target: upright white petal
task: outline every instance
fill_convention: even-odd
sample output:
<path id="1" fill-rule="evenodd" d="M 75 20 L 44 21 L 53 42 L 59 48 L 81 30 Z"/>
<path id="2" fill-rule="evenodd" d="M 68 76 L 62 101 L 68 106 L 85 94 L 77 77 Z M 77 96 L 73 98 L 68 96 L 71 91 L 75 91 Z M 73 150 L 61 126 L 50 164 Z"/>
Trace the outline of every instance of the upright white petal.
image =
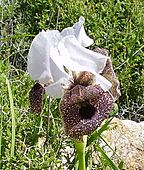
<path id="1" fill-rule="evenodd" d="M 66 27 L 68 28 L 64 28 L 61 32 L 61 36 L 64 37 L 68 35 L 74 35 L 74 31 L 73 27 Z"/>
<path id="2" fill-rule="evenodd" d="M 58 42 L 62 39 L 62 37 L 59 31 L 57 30 L 47 30 L 45 34 L 46 34 L 47 40 L 50 46 L 57 46 Z"/>
<path id="3" fill-rule="evenodd" d="M 66 80 L 68 79 L 62 78 L 60 80 L 55 83 L 52 84 L 47 86 L 46 88 L 45 86 L 46 93 L 50 96 L 56 98 L 62 98 L 64 94 L 65 89 L 67 89 L 69 87 L 70 83 L 70 81 Z"/>
<path id="4" fill-rule="evenodd" d="M 79 20 L 79 22 L 75 23 L 73 27 L 74 31 L 74 34 L 75 36 L 82 46 L 87 47 L 93 44 L 93 39 L 89 38 L 86 33 L 83 25 L 85 21 L 84 17 L 80 17 Z"/>
<path id="5" fill-rule="evenodd" d="M 78 22 L 76 23 L 71 27 L 66 28 L 62 30 L 61 34 L 63 38 L 66 36 L 70 35 L 74 35 L 79 42 L 82 46 L 87 47 L 91 45 L 92 43 L 93 45 L 93 40 L 87 36 L 85 30 L 84 31 L 84 27 L 83 25 L 85 21 L 84 17 L 80 17 Z"/>
<path id="6" fill-rule="evenodd" d="M 28 55 L 28 71 L 31 77 L 35 80 L 39 80 L 41 82 L 39 83 L 45 84 L 49 83 L 53 81 L 52 74 L 50 68 L 50 60 L 49 62 L 50 56 L 50 49 L 51 45 L 53 45 L 57 44 L 58 41 L 57 38 L 59 36 L 59 32 L 54 30 L 52 31 L 46 31 L 48 32 L 43 31 L 38 34 L 34 39 L 32 42 Z"/>
<path id="7" fill-rule="evenodd" d="M 74 36 L 66 36 L 66 37 L 62 39 L 58 45 L 58 49 L 61 57 L 62 62 L 63 60 L 63 65 L 65 65 L 65 66 L 73 71 L 88 71 L 94 74 L 102 72 L 105 66 L 107 59 L 107 57 L 103 55 L 90 50 L 85 48 L 81 46 Z"/>

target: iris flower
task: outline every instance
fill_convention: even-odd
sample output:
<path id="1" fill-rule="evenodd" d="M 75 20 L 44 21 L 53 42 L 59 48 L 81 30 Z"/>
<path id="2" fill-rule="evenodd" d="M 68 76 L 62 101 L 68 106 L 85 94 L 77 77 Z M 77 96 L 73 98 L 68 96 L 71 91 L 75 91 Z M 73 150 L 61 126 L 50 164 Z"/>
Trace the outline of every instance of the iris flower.
<path id="1" fill-rule="evenodd" d="M 61 114 L 64 124 L 66 134 L 73 138 L 81 140 L 83 135 L 86 135 L 94 131 L 102 122 L 102 121 L 108 117 L 108 113 L 111 111 L 113 103 L 118 98 L 119 94 L 118 88 L 119 84 L 114 73 L 110 57 L 106 54 L 101 51 L 97 50 L 93 51 L 86 48 L 92 44 L 93 40 L 87 36 L 83 26 L 84 22 L 84 18 L 80 17 L 78 22 L 71 27 L 65 28 L 60 32 L 56 30 L 49 30 L 40 32 L 33 40 L 28 54 L 28 71 L 30 75 L 36 82 L 30 93 L 30 101 L 34 112 L 40 112 L 41 110 L 42 96 L 44 91 L 50 96 L 56 98 L 61 98 L 60 107 Z"/>
<path id="2" fill-rule="evenodd" d="M 104 91 L 99 84 L 98 86 L 94 80 L 93 81 L 94 76 L 92 73 L 88 72 L 81 72 L 81 74 L 76 78 L 75 82 L 75 86 L 71 86 L 71 88 L 64 95 L 62 99 L 60 104 L 60 108 L 65 128 L 65 133 L 70 136 L 70 137 L 78 140 L 82 140 L 83 135 L 86 135 L 91 133 L 100 126 L 104 119 L 108 118 L 109 114 L 108 113 L 112 110 L 113 104 L 118 98 L 120 96 L 119 83 L 113 69 L 111 58 L 109 57 L 108 56 L 108 52 L 104 49 L 100 48 L 96 48 L 94 51 L 98 52 L 108 57 L 107 61 L 105 66 L 101 74 L 103 76 L 109 80 L 112 84 L 111 88 L 109 90 L 105 91 Z"/>

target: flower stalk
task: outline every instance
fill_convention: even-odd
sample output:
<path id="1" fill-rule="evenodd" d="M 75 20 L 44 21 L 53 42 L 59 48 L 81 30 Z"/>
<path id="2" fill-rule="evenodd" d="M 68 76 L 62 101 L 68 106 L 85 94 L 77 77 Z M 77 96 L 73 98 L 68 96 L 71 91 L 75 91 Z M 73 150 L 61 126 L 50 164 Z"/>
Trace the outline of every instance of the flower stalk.
<path id="1" fill-rule="evenodd" d="M 76 154 L 78 155 L 78 159 L 79 163 L 78 170 L 86 170 L 85 155 L 86 146 L 87 142 L 87 135 L 85 135 L 84 134 L 83 139 L 82 141 L 75 140 L 75 146 Z"/>

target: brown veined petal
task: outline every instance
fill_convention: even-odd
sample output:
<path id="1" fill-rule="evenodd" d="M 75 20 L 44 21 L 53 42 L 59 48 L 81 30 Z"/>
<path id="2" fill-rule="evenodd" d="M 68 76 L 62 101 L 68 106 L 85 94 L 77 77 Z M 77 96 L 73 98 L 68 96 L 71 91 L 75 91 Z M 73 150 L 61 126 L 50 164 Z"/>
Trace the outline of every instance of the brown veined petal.
<path id="1" fill-rule="evenodd" d="M 66 92 L 61 101 L 60 106 L 61 115 L 63 120 L 66 134 L 72 138 L 76 139 L 81 140 L 83 135 L 87 135 L 91 133 L 98 127 L 99 127 L 103 120 L 107 118 L 108 114 L 111 110 L 113 105 L 113 99 L 112 95 L 108 92 L 104 92 L 101 87 L 97 85 L 93 86 L 87 86 L 87 87 L 79 85 L 76 85 L 75 87 L 70 90 Z"/>
<path id="2" fill-rule="evenodd" d="M 73 87 L 77 85 L 81 85 L 86 87 L 87 86 L 94 85 L 96 80 L 95 79 L 95 75 L 90 72 L 84 71 L 77 73 L 73 72 L 73 82 L 72 80 L 70 87 L 69 85 L 69 90 L 73 88 Z"/>
<path id="3" fill-rule="evenodd" d="M 41 84 L 37 83 L 32 87 L 32 88 L 30 92 L 29 93 L 29 99 L 30 103 L 31 111 L 35 113 L 41 113 L 42 111 L 42 104 L 43 96 L 45 92 L 45 90 Z"/>
<path id="4" fill-rule="evenodd" d="M 95 75 L 90 72 L 84 71 L 82 73 L 81 71 L 75 80 L 74 79 L 74 84 L 78 84 L 83 86 L 87 86 L 92 85 L 95 81 Z"/>
<path id="5" fill-rule="evenodd" d="M 103 71 L 102 71 L 101 75 L 111 82 L 112 83 L 112 87 L 111 87 L 110 91 L 113 96 L 115 101 L 118 99 L 121 94 L 120 89 L 120 84 L 117 78 L 113 68 L 111 59 L 108 55 L 108 51 L 105 49 L 101 48 L 97 48 L 93 50 L 95 51 L 102 54 L 107 56 L 108 58 L 105 66 Z"/>

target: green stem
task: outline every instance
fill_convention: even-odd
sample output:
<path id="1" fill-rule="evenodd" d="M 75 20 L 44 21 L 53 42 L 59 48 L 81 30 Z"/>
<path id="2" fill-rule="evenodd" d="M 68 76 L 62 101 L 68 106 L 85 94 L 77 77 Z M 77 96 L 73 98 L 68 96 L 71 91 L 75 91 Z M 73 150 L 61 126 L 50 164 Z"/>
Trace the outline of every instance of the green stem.
<path id="1" fill-rule="evenodd" d="M 86 170 L 85 155 L 85 150 L 87 142 L 87 135 L 84 135 L 83 137 L 83 141 L 75 141 L 75 146 L 76 152 L 78 156 L 79 164 L 79 170 Z"/>

